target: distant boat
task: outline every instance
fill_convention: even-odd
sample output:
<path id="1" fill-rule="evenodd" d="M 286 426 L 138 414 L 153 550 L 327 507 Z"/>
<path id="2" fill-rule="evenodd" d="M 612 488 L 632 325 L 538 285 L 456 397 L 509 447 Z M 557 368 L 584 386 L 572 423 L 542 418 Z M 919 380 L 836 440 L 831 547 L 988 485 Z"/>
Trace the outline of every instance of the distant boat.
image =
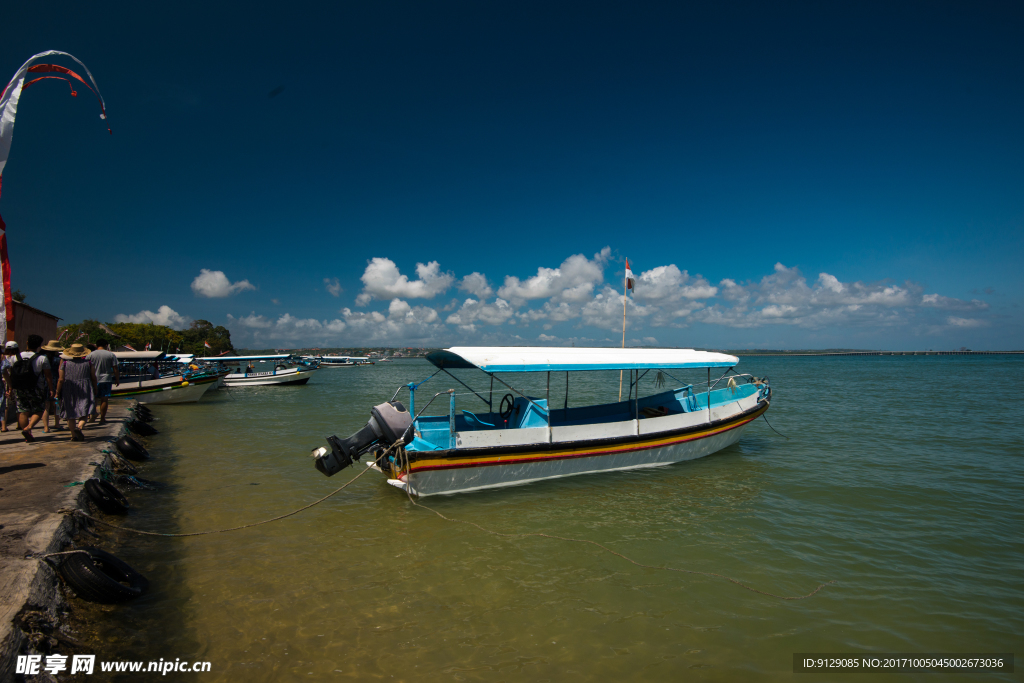
<path id="1" fill-rule="evenodd" d="M 373 362 L 367 357 L 340 356 L 338 355 L 327 355 L 323 356 L 303 356 L 303 359 L 319 361 L 321 367 L 329 368 L 342 367 L 354 367 L 360 365 L 373 365 Z"/>
<path id="2" fill-rule="evenodd" d="M 768 381 L 732 371 L 740 359 L 727 354 L 681 349 L 627 349 L 498 347 L 457 347 L 431 353 L 426 357 L 441 373 L 453 369 L 480 369 L 490 378 L 491 390 L 478 393 L 453 376 L 488 408 L 487 412 L 456 411 L 456 393 L 441 390 L 429 402 L 446 395 L 447 414 L 424 416 L 415 415 L 415 383 L 409 383 L 409 409 L 394 399 L 373 407 L 369 424 L 348 439 L 328 438 L 329 447 L 313 451 L 316 468 L 329 477 L 371 451 L 376 461 L 367 464 L 388 476 L 387 483 L 418 496 L 454 493 L 509 486 L 581 474 L 663 466 L 709 455 L 736 443 L 747 426 L 767 410 L 772 393 Z M 580 407 L 549 407 L 548 396 L 528 396 L 497 376 L 518 373 L 547 373 L 548 395 L 553 374 L 570 371 L 620 370 L 630 372 L 628 400 Z M 670 369 L 707 369 L 708 383 L 688 384 L 641 398 L 636 388 L 643 377 L 652 370 L 664 377 Z M 493 405 L 495 380 L 508 388 L 496 412 Z M 405 445 L 383 458 L 384 450 L 400 441 Z M 712 382 L 712 367 L 724 370 L 722 376 Z"/>

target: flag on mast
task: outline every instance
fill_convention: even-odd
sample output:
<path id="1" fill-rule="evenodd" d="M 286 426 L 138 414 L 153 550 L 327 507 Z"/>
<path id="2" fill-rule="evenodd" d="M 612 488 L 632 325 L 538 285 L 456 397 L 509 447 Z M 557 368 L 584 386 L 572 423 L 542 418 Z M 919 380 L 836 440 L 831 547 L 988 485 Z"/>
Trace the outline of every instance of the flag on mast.
<path id="1" fill-rule="evenodd" d="M 206 341 L 204 341 L 204 345 L 206 349 L 211 349 L 212 351 L 212 346 Z"/>
<path id="2" fill-rule="evenodd" d="M 629 262 L 627 257 L 626 261 L 625 274 L 625 286 L 626 290 L 634 289 L 635 283 L 635 278 L 631 270 Z"/>

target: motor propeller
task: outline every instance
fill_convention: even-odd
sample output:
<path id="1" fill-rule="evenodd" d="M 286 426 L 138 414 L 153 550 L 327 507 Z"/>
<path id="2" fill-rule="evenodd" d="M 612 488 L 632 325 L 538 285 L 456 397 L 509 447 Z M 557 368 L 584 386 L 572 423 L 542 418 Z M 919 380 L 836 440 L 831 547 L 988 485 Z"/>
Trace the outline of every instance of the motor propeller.
<path id="1" fill-rule="evenodd" d="M 331 450 L 321 447 L 313 450 L 312 455 L 317 470 L 329 477 L 351 465 L 369 451 L 377 447 L 388 447 L 399 441 L 405 444 L 411 443 L 413 436 L 413 422 L 411 414 L 400 401 L 390 401 L 373 407 L 367 424 L 353 435 L 345 439 L 340 439 L 336 436 L 326 437 Z"/>

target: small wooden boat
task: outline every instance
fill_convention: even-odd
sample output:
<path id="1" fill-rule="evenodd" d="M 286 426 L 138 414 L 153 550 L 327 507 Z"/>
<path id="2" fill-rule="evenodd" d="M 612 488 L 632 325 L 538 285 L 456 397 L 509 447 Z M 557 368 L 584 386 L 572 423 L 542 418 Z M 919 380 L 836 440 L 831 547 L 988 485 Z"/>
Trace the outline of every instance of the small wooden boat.
<path id="1" fill-rule="evenodd" d="M 196 402 L 211 388 L 217 386 L 219 376 L 209 373 L 183 373 L 177 358 L 171 357 L 160 351 L 145 351 L 141 352 L 116 352 L 121 381 L 111 389 L 111 398 L 136 399 L 143 403 L 156 403 L 167 404 Z"/>
<path id="2" fill-rule="evenodd" d="M 288 354 L 277 354 L 273 355 L 206 357 L 197 360 L 218 364 L 220 367 L 231 368 L 230 372 L 221 375 L 221 380 L 226 387 L 262 386 L 275 385 L 288 386 L 303 385 L 307 383 L 318 368 L 317 362 L 307 362 Z"/>
<path id="3" fill-rule="evenodd" d="M 317 469 L 330 476 L 367 453 L 375 452 L 373 466 L 386 475 L 390 484 L 418 496 L 456 493 L 521 484 L 581 474 L 663 466 L 710 455 L 737 442 L 746 427 L 768 409 L 772 391 L 767 380 L 733 372 L 739 358 L 730 355 L 685 349 L 629 349 L 490 347 L 457 347 L 428 354 L 427 360 L 471 392 L 487 406 L 487 412 L 457 411 L 454 389 L 436 393 L 430 401 L 448 395 L 448 414 L 425 416 L 415 414 L 417 384 L 409 383 L 409 410 L 394 398 L 373 408 L 369 424 L 349 439 L 327 438 L 331 449 L 320 448 L 313 451 Z M 613 403 L 568 408 L 568 388 L 564 408 L 549 408 L 551 374 L 588 371 L 618 370 L 629 372 L 629 399 Z M 638 384 L 648 373 L 691 368 L 707 369 L 707 383 L 688 384 L 640 398 Z M 548 373 L 546 396 L 529 396 L 497 376 L 517 373 Z M 475 391 L 448 370 L 477 368 L 491 378 L 490 394 Z M 495 411 L 493 401 L 495 380 L 509 389 Z M 385 448 L 400 441 L 405 445 L 384 458 Z M 711 380 L 714 368 L 725 370 L 721 377 Z"/>

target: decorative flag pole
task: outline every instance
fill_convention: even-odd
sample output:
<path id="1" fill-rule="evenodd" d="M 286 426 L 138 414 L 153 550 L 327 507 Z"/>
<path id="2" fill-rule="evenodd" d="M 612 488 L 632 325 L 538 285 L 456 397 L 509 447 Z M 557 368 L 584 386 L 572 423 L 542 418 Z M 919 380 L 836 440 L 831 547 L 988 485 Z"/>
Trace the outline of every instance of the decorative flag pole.
<path id="1" fill-rule="evenodd" d="M 93 77 L 84 63 L 68 53 L 54 50 L 50 50 L 35 55 L 25 62 L 17 72 L 0 95 L 0 183 L 10 152 L 17 109 L 22 91 L 37 82 L 48 79 L 64 80 L 70 84 L 72 97 L 78 95 L 70 78 L 77 80 L 95 94 L 101 107 L 100 119 L 106 119 L 105 104 Z M 11 296 L 10 273 L 5 224 L 0 217 L 0 340 L 6 340 L 8 331 L 14 331 L 14 314 Z M 62 55 L 68 57 L 80 65 L 88 76 L 89 82 L 73 71 L 65 67 L 52 64 L 33 64 L 36 60 L 55 55 Z M 57 75 L 40 76 L 26 82 L 26 78 L 31 73 L 54 73 L 63 74 L 72 78 Z"/>
<path id="2" fill-rule="evenodd" d="M 626 261 L 623 306 L 623 320 L 622 349 L 625 345 L 626 313 L 626 303 L 628 291 L 634 288 L 635 283 L 635 279 L 632 272 L 627 257 Z M 621 403 L 621 392 L 623 380 L 623 371 L 620 370 L 619 400 Z"/>

